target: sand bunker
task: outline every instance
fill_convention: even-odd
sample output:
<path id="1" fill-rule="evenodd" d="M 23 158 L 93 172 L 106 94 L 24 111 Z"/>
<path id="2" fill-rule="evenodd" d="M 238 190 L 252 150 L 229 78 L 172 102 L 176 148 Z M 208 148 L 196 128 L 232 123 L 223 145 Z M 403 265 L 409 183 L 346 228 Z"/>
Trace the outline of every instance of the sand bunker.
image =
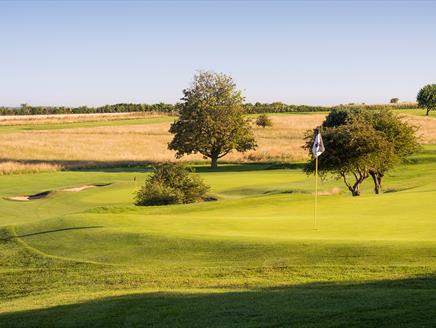
<path id="1" fill-rule="evenodd" d="M 69 192 L 78 192 L 91 188 L 97 187 L 101 187 L 110 185 L 110 183 L 105 183 L 107 184 L 100 184 L 84 185 L 76 187 L 69 188 L 63 189 L 60 191 Z"/>
<path id="2" fill-rule="evenodd" d="M 96 187 L 96 185 L 84 185 L 82 186 L 76 187 L 63 189 L 60 191 L 69 192 L 79 192 L 87 189 Z"/>
<path id="3" fill-rule="evenodd" d="M 48 197 L 50 195 L 51 191 L 46 191 L 37 194 L 25 196 L 19 196 L 7 198 L 7 199 L 11 200 L 22 201 L 28 201 L 40 199 Z"/>
<path id="4" fill-rule="evenodd" d="M 3 199 L 18 201 L 29 201 L 41 199 L 48 197 L 53 191 L 45 191 L 40 193 L 26 196 L 18 196 L 5 198 Z M 90 188 L 107 186 L 111 184 L 109 183 L 105 183 L 107 184 L 102 184 L 84 185 L 76 187 L 68 188 L 60 190 L 60 191 L 69 192 L 79 192 Z"/>
<path id="5" fill-rule="evenodd" d="M 321 196 L 327 196 L 339 194 L 341 191 L 341 189 L 336 187 L 335 187 L 330 190 L 326 191 L 318 191 L 318 195 Z M 316 193 L 312 193 L 313 195 Z"/>

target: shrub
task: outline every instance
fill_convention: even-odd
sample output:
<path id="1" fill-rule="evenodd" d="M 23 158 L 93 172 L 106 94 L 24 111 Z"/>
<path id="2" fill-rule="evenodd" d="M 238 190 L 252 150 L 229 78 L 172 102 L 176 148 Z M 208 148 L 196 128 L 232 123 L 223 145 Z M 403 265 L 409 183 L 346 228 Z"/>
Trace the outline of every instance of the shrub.
<path id="1" fill-rule="evenodd" d="M 209 188 L 200 178 L 199 176 L 194 174 L 184 166 L 179 164 L 164 164 L 154 168 L 154 171 L 147 179 L 144 186 L 137 192 L 136 197 L 135 205 L 141 206 L 160 205 L 191 203 L 202 200 Z"/>
<path id="2" fill-rule="evenodd" d="M 160 205 L 164 205 L 181 203 L 182 197 L 181 192 L 173 188 L 165 186 L 164 184 L 157 182 L 153 183 L 147 182 L 138 192 L 136 196 L 136 200 L 135 205 L 141 206 Z"/>
<path id="3" fill-rule="evenodd" d="M 268 126 L 268 127 L 272 126 L 272 122 L 270 118 L 265 114 L 261 114 L 263 115 L 259 115 L 256 120 L 256 125 L 264 128 Z"/>

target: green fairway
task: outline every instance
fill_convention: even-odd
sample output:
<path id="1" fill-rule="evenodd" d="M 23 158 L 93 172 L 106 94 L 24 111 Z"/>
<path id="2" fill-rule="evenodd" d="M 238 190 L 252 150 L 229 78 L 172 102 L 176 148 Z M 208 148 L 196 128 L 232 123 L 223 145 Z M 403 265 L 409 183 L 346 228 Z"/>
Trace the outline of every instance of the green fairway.
<path id="1" fill-rule="evenodd" d="M 299 163 L 282 167 L 275 165 L 226 165 L 214 171 L 202 166 L 196 167 L 199 173 L 211 187 L 211 194 L 218 200 L 196 204 L 149 207 L 132 206 L 134 194 L 148 174 L 145 168 L 78 171 L 0 176 L 0 327 L 136 327 L 152 326 L 175 327 L 270 327 L 285 326 L 308 327 L 376 327 L 385 326 L 408 327 L 431 327 L 436 325 L 434 310 L 436 306 L 436 179 L 436 146 L 426 146 L 423 152 L 390 173 L 385 182 L 385 194 L 373 195 L 371 180 L 365 183 L 362 197 L 351 197 L 340 181 L 329 180 L 322 183 L 316 231 L 313 220 L 313 178 L 304 174 Z M 47 198 L 29 201 L 10 201 L 9 197 L 30 195 L 51 190 Z M 109 184 L 76 192 L 62 191 L 67 188 L 97 184 Z"/>
<path id="2" fill-rule="evenodd" d="M 86 128 L 102 126 L 112 126 L 135 125 L 140 125 L 162 123 L 173 122 L 175 117 L 163 115 L 156 117 L 134 118 L 129 118 L 109 120 L 99 120 L 97 117 L 94 121 L 73 122 L 69 122 L 33 124 L 31 123 L 27 124 L 13 125 L 11 122 L 11 125 L 0 125 L 0 133 L 8 133 L 24 131 L 54 130 L 76 128 Z"/>

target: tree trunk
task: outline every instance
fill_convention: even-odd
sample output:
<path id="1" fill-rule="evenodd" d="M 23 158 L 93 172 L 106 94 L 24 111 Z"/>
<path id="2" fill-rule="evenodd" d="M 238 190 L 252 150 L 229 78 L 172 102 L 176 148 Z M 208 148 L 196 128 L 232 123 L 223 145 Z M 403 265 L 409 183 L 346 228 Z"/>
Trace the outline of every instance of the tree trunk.
<path id="1" fill-rule="evenodd" d="M 377 172 L 371 171 L 370 174 L 373 180 L 374 184 L 374 190 L 376 194 L 380 194 L 381 193 L 382 181 L 384 174 Z"/>
<path id="2" fill-rule="evenodd" d="M 355 196 L 360 196 L 360 192 L 359 188 L 360 186 L 360 182 L 359 184 L 355 183 L 357 184 L 354 184 L 352 188 L 350 188 L 350 190 L 352 194 L 353 198 Z"/>
<path id="3" fill-rule="evenodd" d="M 216 169 L 218 166 L 218 156 L 214 156 L 214 154 L 211 158 L 211 168 Z"/>
<path id="4" fill-rule="evenodd" d="M 374 190 L 376 194 L 379 194 L 381 190 L 381 188 L 380 181 L 376 172 L 370 172 L 370 174 L 373 180 L 374 184 Z"/>
<path id="5" fill-rule="evenodd" d="M 360 196 L 360 187 L 361 183 L 365 180 L 367 176 L 360 176 L 359 179 L 356 175 L 356 180 L 354 184 L 352 185 L 348 182 L 345 174 L 341 174 L 341 175 L 343 178 L 344 182 L 348 188 L 350 192 L 351 192 L 353 197 L 356 196 Z"/>
<path id="6" fill-rule="evenodd" d="M 381 192 L 382 188 L 382 180 L 384 175 L 383 174 L 379 174 L 378 177 L 377 176 L 379 190 L 378 190 L 377 194 Z"/>
<path id="7" fill-rule="evenodd" d="M 352 196 L 355 197 L 356 196 L 360 196 L 360 192 L 358 188 L 357 190 L 353 190 L 352 192 Z"/>
<path id="8" fill-rule="evenodd" d="M 430 111 L 430 108 L 427 108 L 426 111 L 426 116 L 428 116 Z"/>

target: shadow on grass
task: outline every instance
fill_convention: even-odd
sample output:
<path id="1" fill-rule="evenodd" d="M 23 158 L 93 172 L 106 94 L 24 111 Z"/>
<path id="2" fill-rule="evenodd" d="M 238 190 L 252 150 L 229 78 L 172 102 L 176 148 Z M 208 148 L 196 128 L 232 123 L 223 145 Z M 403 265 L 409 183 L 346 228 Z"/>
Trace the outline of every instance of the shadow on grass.
<path id="1" fill-rule="evenodd" d="M 51 308 L 0 314 L 0 327 L 7 327 L 436 327 L 436 319 L 434 311 L 436 307 L 436 279 L 434 275 L 400 280 L 388 280 L 368 283 L 342 284 L 327 283 L 309 284 L 290 287 L 266 289 L 251 291 L 215 293 L 189 293 L 163 292 L 128 295 L 95 300 L 77 304 L 57 306 Z"/>
<path id="2" fill-rule="evenodd" d="M 74 230 L 94 229 L 98 228 L 102 228 L 105 226 L 85 226 L 81 227 L 74 227 L 58 229 L 43 231 L 33 233 L 18 235 L 13 235 L 6 238 L 0 238 L 1 241 L 7 241 L 16 238 L 23 238 L 37 235 L 48 234 L 52 233 L 59 232 Z"/>
<path id="3" fill-rule="evenodd" d="M 206 172 L 232 172 L 255 171 L 267 170 L 286 169 L 297 169 L 302 170 L 305 164 L 300 162 L 290 163 L 276 163 L 272 162 L 270 163 L 251 163 L 231 164 L 225 163 L 221 164 L 218 168 L 213 168 L 204 165 L 200 166 L 193 165 L 194 170 L 199 173 Z"/>
<path id="4" fill-rule="evenodd" d="M 0 162 L 9 162 L 11 161 L 23 164 L 49 164 L 58 165 L 64 168 L 65 171 L 107 172 L 147 172 L 152 170 L 152 166 L 160 164 L 159 162 L 143 161 L 100 161 L 60 160 L 18 160 L 6 158 L 0 158 Z M 186 164 L 194 168 L 196 172 L 230 172 L 253 171 L 265 170 L 286 169 L 300 169 L 302 170 L 305 164 L 301 162 L 289 163 L 274 162 L 258 163 L 230 163 L 223 161 L 218 168 L 213 169 L 205 162 L 197 162 L 187 162 Z"/>
<path id="5" fill-rule="evenodd" d="M 387 188 L 387 189 L 382 192 L 384 193 L 392 193 L 405 191 L 412 190 L 418 188 L 415 186 L 411 187 L 403 188 Z"/>
<path id="6" fill-rule="evenodd" d="M 409 165 L 415 165 L 428 164 L 432 164 L 436 163 L 436 157 L 434 156 L 418 156 L 420 157 L 416 157 L 408 159 L 405 162 L 404 160 L 404 164 Z"/>
<path id="7" fill-rule="evenodd" d="M 151 165 L 157 164 L 150 161 L 98 161 L 76 160 L 38 160 L 36 159 L 20 160 L 5 158 L 0 158 L 0 163 L 5 162 L 16 162 L 22 164 L 47 164 L 58 165 L 62 167 L 64 171 L 74 171 L 107 172 L 146 172 L 151 170 Z"/>

